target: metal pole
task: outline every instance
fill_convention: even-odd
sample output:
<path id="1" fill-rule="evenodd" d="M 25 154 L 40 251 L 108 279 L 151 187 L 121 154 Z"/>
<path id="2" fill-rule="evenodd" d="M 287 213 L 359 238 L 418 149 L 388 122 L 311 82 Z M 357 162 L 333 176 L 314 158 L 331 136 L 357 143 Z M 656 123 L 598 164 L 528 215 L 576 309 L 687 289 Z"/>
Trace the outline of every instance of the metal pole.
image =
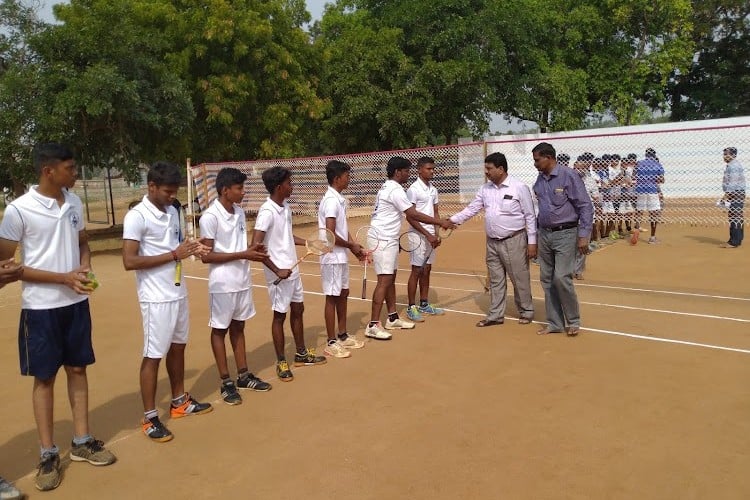
<path id="1" fill-rule="evenodd" d="M 107 165 L 107 175 L 109 187 L 109 191 L 110 203 L 112 214 L 112 226 L 116 225 L 115 224 L 115 212 L 113 198 L 112 188 L 111 167 Z"/>
<path id="2" fill-rule="evenodd" d="M 87 183 L 85 171 L 87 166 L 83 165 L 81 170 L 84 195 L 84 199 L 86 206 L 86 216 L 89 223 L 91 222 L 89 203 L 87 192 Z"/>

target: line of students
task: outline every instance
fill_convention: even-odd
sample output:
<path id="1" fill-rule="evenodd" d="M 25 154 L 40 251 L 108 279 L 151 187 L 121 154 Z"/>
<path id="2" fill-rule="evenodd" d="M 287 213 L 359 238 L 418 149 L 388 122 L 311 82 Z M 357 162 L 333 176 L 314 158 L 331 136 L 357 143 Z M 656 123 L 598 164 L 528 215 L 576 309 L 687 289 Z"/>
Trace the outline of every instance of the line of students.
<path id="1" fill-rule="evenodd" d="M 177 418 L 206 414 L 214 408 L 208 403 L 199 402 L 184 389 L 185 348 L 189 337 L 189 310 L 187 286 L 175 286 L 175 266 L 180 261 L 196 256 L 209 265 L 210 341 L 220 378 L 219 391 L 223 400 L 232 406 L 243 402 L 238 389 L 269 391 L 272 386 L 249 371 L 245 351 L 244 323 L 255 315 L 249 260 L 263 263 L 273 315 L 271 331 L 277 357 L 276 372 L 280 381 L 288 382 L 294 378 L 285 356 L 283 326 L 288 312 L 295 345 L 294 366 L 326 364 L 326 358 L 305 345 L 303 323 L 304 308 L 302 282 L 296 267 L 296 246 L 306 242 L 293 234 L 291 211 L 287 201 L 292 192 L 291 171 L 281 167 L 270 168 L 261 175 L 269 196 L 258 212 L 252 242 L 248 246 L 244 212 L 241 206 L 246 175 L 235 169 L 222 169 L 215 182 L 219 197 L 200 218 L 201 239 L 183 239 L 174 202 L 181 180 L 180 168 L 172 163 L 157 162 L 149 169 L 147 195 L 127 213 L 123 223 L 123 268 L 135 271 L 144 338 L 139 380 L 143 407 L 142 432 L 157 443 L 172 440 L 174 435 L 160 420 L 155 402 L 159 366 L 165 357 L 171 393 L 170 417 Z M 91 261 L 80 198 L 67 190 L 74 186 L 78 171 L 71 150 L 59 144 L 43 144 L 34 149 L 34 162 L 40 182 L 9 206 L 0 226 L 1 285 L 20 279 L 24 281 L 19 339 L 19 354 L 22 374 L 34 376 L 33 406 L 41 447 L 35 484 L 39 490 L 54 490 L 63 478 L 58 449 L 54 443 L 52 406 L 54 382 L 60 366 L 66 370 L 74 427 L 70 459 L 102 466 L 114 463 L 117 458 L 89 433 L 86 367 L 94 362 L 88 295 L 92 292 Z M 339 358 L 349 357 L 351 350 L 365 347 L 363 342 L 347 331 L 347 300 L 349 292 L 349 267 L 346 252 L 351 251 L 359 260 L 369 258 L 348 232 L 346 199 L 341 194 L 349 185 L 351 166 L 332 160 L 325 169 L 329 187 L 320 203 L 318 224 L 336 233 L 335 250 L 321 258 L 322 287 L 326 298 L 324 313 L 327 334 L 326 355 Z M 388 304 L 389 317 L 385 328 L 413 328 L 415 324 L 399 319 L 395 309 L 395 273 L 402 213 L 406 214 L 411 224 L 434 224 L 453 229 L 454 224 L 417 211 L 401 186 L 409 178 L 410 161 L 396 156 L 387 165 L 388 180 L 379 194 L 372 222 L 388 240 L 373 256 L 379 280 L 373 296 L 373 316 L 365 335 L 382 340 L 391 336 L 380 328 L 379 314 L 384 299 Z M 420 170 L 421 182 L 436 209 L 437 199 L 429 184 L 434 161 L 424 158 Z M 225 343 L 227 333 L 235 356 L 237 378 L 230 378 Z M 421 312 L 441 313 L 427 302 L 426 281 L 422 281 Z M 433 235 L 425 237 L 432 247 L 440 245 L 429 226 L 416 226 L 415 230 Z M 16 264 L 12 258 L 19 243 L 22 249 L 23 265 Z M 0 480 L 6 496 L 18 492 L 7 482 Z"/>

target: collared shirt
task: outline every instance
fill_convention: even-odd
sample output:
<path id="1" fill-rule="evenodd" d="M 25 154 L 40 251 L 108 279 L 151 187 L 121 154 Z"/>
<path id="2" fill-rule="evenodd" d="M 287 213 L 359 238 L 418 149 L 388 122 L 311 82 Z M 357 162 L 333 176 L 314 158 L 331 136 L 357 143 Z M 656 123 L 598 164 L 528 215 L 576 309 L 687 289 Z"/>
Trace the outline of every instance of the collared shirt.
<path id="1" fill-rule="evenodd" d="M 35 184 L 28 192 L 12 202 L 6 209 L 0 227 L 0 238 L 20 243 L 23 265 L 40 270 L 59 273 L 69 273 L 80 266 L 79 232 L 85 230 L 81 200 L 73 193 L 63 190 L 64 201 L 61 207 L 55 199 L 47 197 L 39 193 Z M 86 300 L 87 296 L 78 294 L 67 286 L 54 283 L 38 283 L 22 281 L 22 308 L 41 310 L 68 306 Z"/>
<path id="2" fill-rule="evenodd" d="M 131 240 L 139 242 L 138 254 L 142 256 L 152 256 L 161 255 L 175 250 L 179 245 L 179 217 L 175 208 L 170 205 L 163 208 L 167 211 L 160 210 L 145 195 L 143 200 L 126 214 L 123 223 L 123 240 Z M 145 269 L 139 269 L 135 271 L 139 301 L 149 303 L 168 302 L 177 300 L 187 296 L 187 289 L 186 282 L 182 279 L 182 286 L 175 286 L 175 262 L 168 262 L 161 265 Z"/>
<path id="3" fill-rule="evenodd" d="M 419 176 L 416 181 L 408 188 L 406 193 L 408 199 L 415 207 L 418 212 L 434 217 L 435 215 L 434 207 L 438 204 L 438 191 L 432 183 L 426 184 Z M 430 224 L 419 223 L 425 230 L 431 234 L 435 235 L 435 229 L 434 225 Z M 411 225 L 410 230 L 416 231 Z"/>
<path id="4" fill-rule="evenodd" d="M 584 172 L 582 176 L 580 172 L 577 172 L 581 178 L 583 182 L 587 192 L 592 201 L 600 199 L 599 187 L 596 181 L 590 172 Z"/>
<path id="5" fill-rule="evenodd" d="M 725 193 L 731 192 L 742 191 L 746 191 L 746 182 L 743 167 L 736 158 L 727 163 L 725 170 L 722 184 L 722 188 Z"/>
<path id="6" fill-rule="evenodd" d="M 376 201 L 370 225 L 378 231 L 380 239 L 384 241 L 393 241 L 398 240 L 403 218 L 403 213 L 413 205 L 408 199 L 402 185 L 392 179 L 388 179 L 383 185 L 376 196 Z"/>
<path id="7" fill-rule="evenodd" d="M 229 213 L 217 198 L 202 215 L 199 222 L 201 237 L 213 240 L 213 251 L 217 253 L 236 253 L 245 251 L 248 247 L 245 214 L 241 206 L 233 203 L 233 213 Z M 208 287 L 209 293 L 227 293 L 243 291 L 249 289 L 251 285 L 251 277 L 249 263 L 245 258 L 226 262 L 209 264 L 209 278 Z"/>
<path id="8" fill-rule="evenodd" d="M 318 228 L 326 228 L 326 218 L 335 218 L 335 233 L 343 240 L 348 240 L 349 234 L 347 218 L 347 200 L 333 187 L 329 186 L 326 192 L 320 202 L 318 213 Z M 344 264 L 348 263 L 347 249 L 341 246 L 335 245 L 332 251 L 320 257 L 320 264 Z"/>
<path id="9" fill-rule="evenodd" d="M 538 217 L 538 223 L 540 228 L 548 228 L 574 222 L 578 222 L 578 236 L 589 238 L 593 224 L 593 205 L 580 176 L 573 170 L 567 167 L 556 165 L 548 176 L 540 172 L 534 185 L 533 189 L 538 201 L 539 210 Z"/>
<path id="10" fill-rule="evenodd" d="M 265 233 L 263 243 L 266 247 L 271 261 L 280 269 L 291 269 L 297 261 L 297 257 L 292 228 L 292 216 L 290 207 L 285 200 L 281 207 L 269 197 L 260 207 L 256 220 L 255 229 Z M 272 282 L 277 279 L 277 275 L 263 265 L 267 282 Z M 294 278 L 300 275 L 296 266 L 292 271 L 290 278 Z"/>
<path id="11" fill-rule="evenodd" d="M 664 169 L 657 159 L 653 158 L 645 158 L 644 160 L 640 160 L 637 164 L 633 174 L 635 183 L 635 192 L 638 194 L 654 194 L 659 192 L 659 184 L 658 179 L 664 175 Z"/>
<path id="12" fill-rule="evenodd" d="M 525 228 L 527 232 L 529 244 L 536 244 L 536 235 L 537 231 L 533 201 L 529 187 L 518 179 L 508 176 L 499 186 L 492 182 L 488 182 L 481 186 L 476 195 L 474 200 L 461 211 L 449 219 L 456 224 L 462 224 L 474 216 L 481 210 L 485 209 L 485 228 L 487 236 L 491 238 L 506 238 L 516 232 Z"/>

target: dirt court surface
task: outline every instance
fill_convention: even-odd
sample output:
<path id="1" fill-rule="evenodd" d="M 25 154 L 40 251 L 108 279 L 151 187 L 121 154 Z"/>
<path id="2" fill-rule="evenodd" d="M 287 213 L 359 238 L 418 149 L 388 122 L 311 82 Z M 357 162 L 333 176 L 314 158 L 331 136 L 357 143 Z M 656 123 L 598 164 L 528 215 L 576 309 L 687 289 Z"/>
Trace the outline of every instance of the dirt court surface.
<path id="1" fill-rule="evenodd" d="M 17 283 L 0 290 L 0 395 L 0 473 L 35 498 L 97 498 L 416 499 L 750 499 L 750 388 L 750 268 L 747 248 L 732 250 L 717 248 L 727 237 L 727 228 L 660 227 L 661 245 L 614 243 L 591 255 L 584 281 L 576 282 L 584 329 L 578 338 L 534 335 L 539 325 L 518 325 L 511 298 L 504 326 L 476 329 L 490 298 L 483 292 L 484 240 L 481 220 L 462 227 L 440 249 L 432 278 L 432 300 L 449 310 L 444 317 L 432 317 L 412 331 L 396 331 L 391 342 L 370 341 L 348 359 L 330 359 L 326 366 L 294 369 L 295 381 L 281 384 L 275 377 L 268 296 L 260 267 L 253 262 L 254 297 L 258 313 L 246 326 L 249 368 L 275 385 L 269 393 L 243 393 L 244 404 L 233 408 L 220 402 L 207 325 L 207 267 L 199 262 L 186 262 L 191 308 L 191 336 L 186 363 L 187 388 L 199 399 L 215 403 L 213 414 L 175 421 L 162 417 L 176 437 L 166 445 L 149 442 L 137 427 L 142 413 L 137 381 L 143 339 L 133 273 L 123 271 L 119 252 L 96 254 L 93 263 L 102 287 L 91 297 L 97 363 L 89 368 L 91 430 L 119 456 L 116 465 L 100 468 L 65 460 L 65 478 L 57 491 L 41 494 L 32 486 L 38 449 L 30 399 L 32 379 L 18 375 L 17 332 L 21 289 Z M 322 350 L 325 341 L 318 264 L 305 262 L 301 267 L 305 289 L 305 332 L 308 345 Z M 63 373 L 57 384 L 55 440 L 67 457 L 72 429 Z M 361 339 L 369 313 L 369 300 L 349 299 L 349 326 Z M 543 295 L 536 265 L 532 271 L 537 323 L 544 320 Z M 157 403 L 163 416 L 169 405 L 165 367 L 161 368 Z M 408 260 L 402 255 L 397 288 L 401 305 L 405 302 Z M 362 268 L 352 265 L 351 296 L 359 297 Z M 287 324 L 287 357 L 293 354 L 293 345 Z"/>

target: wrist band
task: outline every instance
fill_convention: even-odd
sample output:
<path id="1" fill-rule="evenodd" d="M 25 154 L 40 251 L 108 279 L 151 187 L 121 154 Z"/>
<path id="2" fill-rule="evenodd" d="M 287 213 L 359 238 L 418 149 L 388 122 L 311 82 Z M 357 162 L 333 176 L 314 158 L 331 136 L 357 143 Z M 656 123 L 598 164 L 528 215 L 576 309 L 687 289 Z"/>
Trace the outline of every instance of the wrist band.
<path id="1" fill-rule="evenodd" d="M 181 259 L 179 259 L 177 254 L 176 251 L 172 250 L 170 251 L 173 257 L 174 261 L 178 261 Z"/>

